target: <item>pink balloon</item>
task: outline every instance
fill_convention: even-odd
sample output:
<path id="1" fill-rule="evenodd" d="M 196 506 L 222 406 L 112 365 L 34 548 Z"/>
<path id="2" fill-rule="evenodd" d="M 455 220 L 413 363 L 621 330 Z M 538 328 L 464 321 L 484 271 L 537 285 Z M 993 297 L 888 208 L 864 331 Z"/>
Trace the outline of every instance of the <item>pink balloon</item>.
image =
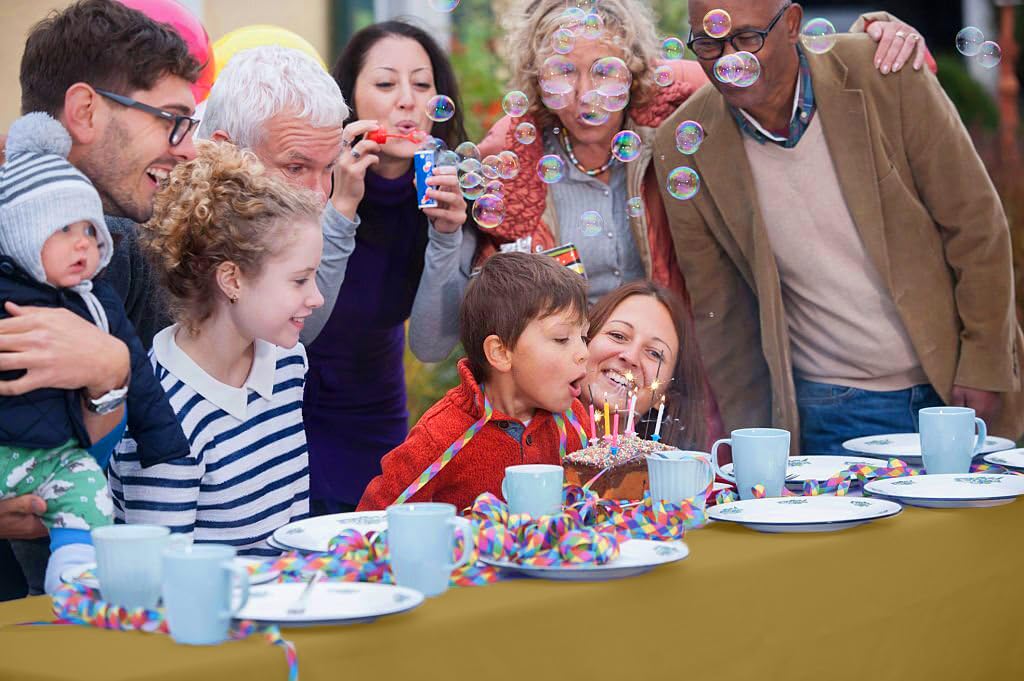
<path id="1" fill-rule="evenodd" d="M 122 4 L 143 13 L 156 22 L 170 25 L 185 41 L 192 56 L 203 66 L 197 81 L 191 87 L 197 103 L 205 100 L 213 84 L 216 72 L 213 49 L 207 32 L 198 18 L 183 6 L 174 0 L 119 0 Z"/>

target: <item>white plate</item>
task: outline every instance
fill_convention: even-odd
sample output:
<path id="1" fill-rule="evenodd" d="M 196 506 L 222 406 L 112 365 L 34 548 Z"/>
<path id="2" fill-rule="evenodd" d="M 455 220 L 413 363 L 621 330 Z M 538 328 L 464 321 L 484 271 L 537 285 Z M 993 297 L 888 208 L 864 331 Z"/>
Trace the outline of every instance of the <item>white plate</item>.
<path id="1" fill-rule="evenodd" d="M 90 588 L 99 589 L 99 582 L 96 576 L 96 563 L 91 563 L 73 566 L 63 571 L 60 576 L 62 583 L 79 583 Z M 250 585 L 256 585 L 272 581 L 280 574 L 280 570 L 271 570 L 255 576 L 250 575 Z M 235 557 L 234 564 L 250 571 L 261 564 L 264 560 L 248 557 Z"/>
<path id="2" fill-rule="evenodd" d="M 658 565 L 678 561 L 687 557 L 689 550 L 683 541 L 662 542 L 650 540 L 632 539 L 621 544 L 619 557 L 603 565 L 586 564 L 557 567 L 538 567 L 523 565 L 507 561 L 498 561 L 485 558 L 480 558 L 484 563 L 518 572 L 528 576 L 556 580 L 587 581 L 598 581 L 622 578 L 641 574 Z"/>
<path id="3" fill-rule="evenodd" d="M 818 455 L 816 456 L 805 456 L 789 457 L 787 464 L 787 470 L 786 483 L 800 485 L 807 480 L 826 481 L 841 471 L 845 470 L 852 465 L 860 465 L 883 466 L 888 465 L 886 460 L 867 457 Z M 722 471 L 733 475 L 733 463 L 722 466 Z"/>
<path id="4" fill-rule="evenodd" d="M 378 617 L 406 611 L 416 607 L 423 602 L 424 596 L 419 592 L 409 588 L 386 584 L 332 581 L 323 581 L 316 584 L 304 612 L 300 614 L 288 614 L 288 608 L 297 602 L 306 586 L 304 582 L 260 585 L 251 589 L 248 602 L 235 618 L 264 623 L 292 626 L 351 623 L 372 621 Z"/>
<path id="5" fill-rule="evenodd" d="M 873 480 L 865 485 L 865 492 L 910 505 L 937 508 L 976 507 L 989 507 L 1010 503 L 1018 496 L 1024 494 L 1024 476 L 981 473 L 962 474 L 940 474 Z"/>
<path id="6" fill-rule="evenodd" d="M 355 529 L 365 534 L 371 531 L 380 532 L 387 528 L 386 511 L 365 511 L 363 512 L 342 513 L 313 517 L 294 522 L 277 529 L 272 536 L 274 543 L 287 549 L 311 552 L 327 552 L 330 540 L 346 529 Z"/>
<path id="7" fill-rule="evenodd" d="M 712 520 L 737 523 L 761 532 L 784 533 L 829 532 L 845 529 L 898 514 L 902 510 L 899 504 L 886 500 L 855 498 L 823 495 L 811 497 L 788 497 L 745 500 L 716 506 L 709 510 L 708 515 Z"/>
<path id="8" fill-rule="evenodd" d="M 1002 466 L 1009 469 L 1018 470 L 1024 470 L 1024 448 L 1017 448 L 1006 450 L 995 453 L 984 455 L 984 461 L 991 464 Z"/>
<path id="9" fill-rule="evenodd" d="M 842 446 L 849 451 L 889 458 L 899 458 L 910 464 L 921 464 L 921 458 L 920 437 L 918 433 L 901 433 L 860 437 L 845 441 Z M 1010 439 L 994 436 L 987 437 L 979 455 L 1015 448 L 1015 443 Z"/>

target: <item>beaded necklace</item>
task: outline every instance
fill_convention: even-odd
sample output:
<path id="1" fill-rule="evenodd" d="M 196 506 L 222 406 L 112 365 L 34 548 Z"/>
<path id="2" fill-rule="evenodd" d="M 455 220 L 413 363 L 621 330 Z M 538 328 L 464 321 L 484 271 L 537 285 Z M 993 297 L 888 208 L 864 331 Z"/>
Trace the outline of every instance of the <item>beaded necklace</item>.
<path id="1" fill-rule="evenodd" d="M 590 177 L 594 177 L 608 171 L 614 161 L 614 157 L 610 156 L 608 161 L 598 168 L 592 169 L 588 169 L 580 163 L 574 154 L 572 145 L 567 131 L 563 128 L 559 136 L 559 138 L 572 164 L 579 170 Z"/>

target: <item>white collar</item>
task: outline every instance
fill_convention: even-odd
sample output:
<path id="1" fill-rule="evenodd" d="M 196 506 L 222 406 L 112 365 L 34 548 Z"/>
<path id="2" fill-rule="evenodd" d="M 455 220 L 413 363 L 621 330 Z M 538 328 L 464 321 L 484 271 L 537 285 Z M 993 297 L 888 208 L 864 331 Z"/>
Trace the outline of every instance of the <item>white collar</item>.
<path id="1" fill-rule="evenodd" d="M 259 339 L 255 340 L 253 363 L 245 384 L 238 388 L 224 384 L 208 374 L 176 344 L 174 337 L 179 325 L 175 324 L 159 332 L 153 339 L 153 352 L 158 362 L 202 397 L 240 421 L 246 421 L 249 391 L 253 390 L 267 401 L 273 397 L 277 349 L 275 345 Z"/>
<path id="2" fill-rule="evenodd" d="M 765 129 L 749 114 L 741 108 L 739 111 L 762 135 L 775 142 L 783 143 L 787 142 L 788 137 L 781 137 Z M 797 83 L 795 89 L 793 105 L 791 113 L 790 122 L 796 116 L 801 99 L 802 83 L 802 79 L 799 72 L 797 78 Z"/>

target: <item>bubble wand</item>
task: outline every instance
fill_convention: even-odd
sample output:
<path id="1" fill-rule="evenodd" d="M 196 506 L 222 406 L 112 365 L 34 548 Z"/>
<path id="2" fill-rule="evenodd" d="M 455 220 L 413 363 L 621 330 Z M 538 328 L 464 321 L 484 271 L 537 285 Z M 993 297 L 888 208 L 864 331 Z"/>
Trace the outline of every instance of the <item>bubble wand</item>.
<path id="1" fill-rule="evenodd" d="M 421 130 L 413 130 L 408 133 L 389 132 L 383 128 L 379 128 L 367 133 L 366 138 L 378 144 L 382 145 L 386 144 L 389 138 L 394 138 L 407 140 L 414 143 L 422 143 L 427 137 L 427 133 Z"/>

